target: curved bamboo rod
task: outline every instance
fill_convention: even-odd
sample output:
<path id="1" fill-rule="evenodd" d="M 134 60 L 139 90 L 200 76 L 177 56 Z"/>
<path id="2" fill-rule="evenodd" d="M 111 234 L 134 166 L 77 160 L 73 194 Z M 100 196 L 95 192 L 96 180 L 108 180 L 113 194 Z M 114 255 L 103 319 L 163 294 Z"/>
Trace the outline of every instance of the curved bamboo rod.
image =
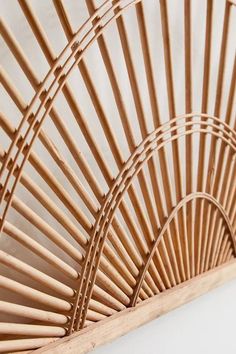
<path id="1" fill-rule="evenodd" d="M 170 224 L 176 215 L 183 206 L 189 202 L 194 199 L 204 199 L 208 201 L 214 205 L 218 209 L 222 215 L 228 229 L 231 240 L 233 247 L 233 251 L 236 255 L 236 242 L 233 230 L 228 217 L 222 206 L 218 202 L 218 201 L 209 194 L 203 193 L 198 192 L 198 193 L 189 194 L 181 200 L 173 210 L 160 232 L 151 250 L 145 263 L 145 267 L 141 271 L 139 275 L 139 280 L 137 281 L 136 288 L 130 303 L 131 306 L 135 306 L 142 283 L 145 277 L 145 274 L 149 266 L 150 261 L 153 256 L 154 252 L 161 240 Z"/>

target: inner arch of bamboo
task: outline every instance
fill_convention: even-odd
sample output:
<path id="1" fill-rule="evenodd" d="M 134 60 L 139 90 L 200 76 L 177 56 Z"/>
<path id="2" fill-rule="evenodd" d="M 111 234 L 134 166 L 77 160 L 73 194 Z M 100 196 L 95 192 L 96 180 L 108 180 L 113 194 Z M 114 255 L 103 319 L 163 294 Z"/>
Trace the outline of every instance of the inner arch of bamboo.
<path id="1" fill-rule="evenodd" d="M 236 133 L 230 127 L 223 124 L 225 129 L 220 128 L 216 123 L 221 123 L 220 119 L 203 114 L 192 113 L 186 116 L 182 116 L 174 119 L 150 134 L 136 149 L 125 164 L 114 182 L 112 187 L 106 197 L 95 224 L 93 233 L 91 237 L 90 247 L 87 254 L 82 272 L 79 286 L 77 292 L 76 310 L 74 313 L 73 320 L 77 319 L 77 325 L 81 320 L 82 326 L 85 320 L 90 297 L 92 293 L 92 289 L 96 276 L 96 272 L 99 266 L 99 257 L 101 257 L 102 249 L 110 228 L 114 216 L 123 196 L 131 184 L 133 179 L 156 151 L 162 149 L 165 144 L 179 138 L 181 134 L 178 133 L 178 129 L 193 124 L 191 123 L 180 124 L 177 126 L 172 124 L 194 115 L 203 118 L 210 118 L 214 123 L 208 123 L 202 120 L 198 124 L 203 128 L 184 131 L 183 135 L 193 134 L 199 132 L 203 134 L 207 133 L 215 135 L 231 148 L 234 154 L 236 151 L 235 139 L 230 141 L 232 137 L 236 137 Z M 145 265 L 140 272 L 139 277 L 140 282 L 142 282 L 158 243 L 172 220 L 181 207 L 193 199 L 201 198 L 207 200 L 218 208 L 224 219 L 228 228 L 234 249 L 234 254 L 236 254 L 236 249 L 234 233 L 226 212 L 216 199 L 209 194 L 196 192 L 185 196 L 175 207 L 171 214 L 168 217 L 166 222 L 157 237 L 149 256 L 145 261 Z M 135 290 L 132 296 L 131 306 L 135 306 L 141 285 L 138 281 Z M 169 140 L 162 142 L 164 136 L 169 132 L 166 128 L 175 133 Z M 207 128 L 209 126 L 216 130 L 208 132 Z M 82 303 L 86 299 L 86 304 Z M 224 134 L 220 136 L 219 132 Z"/>

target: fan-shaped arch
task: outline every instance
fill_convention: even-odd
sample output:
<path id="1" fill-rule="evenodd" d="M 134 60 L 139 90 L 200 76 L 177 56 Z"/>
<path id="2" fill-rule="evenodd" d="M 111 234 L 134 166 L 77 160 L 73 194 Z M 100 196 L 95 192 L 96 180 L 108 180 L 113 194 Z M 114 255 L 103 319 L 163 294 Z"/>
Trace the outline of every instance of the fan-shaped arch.
<path id="1" fill-rule="evenodd" d="M 89 302 L 89 290 L 91 294 L 96 275 L 96 271 L 99 265 L 99 258 L 102 252 L 102 248 L 108 234 L 109 229 L 116 211 L 120 204 L 125 193 L 129 188 L 133 179 L 156 151 L 161 150 L 168 142 L 179 138 L 183 135 L 198 133 L 204 134 L 208 133 L 221 139 L 225 144 L 230 146 L 234 155 L 236 150 L 235 141 L 236 134 L 231 128 L 223 123 L 225 129 L 220 128 L 218 124 L 222 123 L 220 119 L 203 114 L 197 115 L 201 118 L 208 118 L 214 122 L 211 123 L 201 120 L 195 124 L 201 127 L 190 130 L 185 130 L 182 134 L 177 131 L 186 126 L 192 125 L 192 122 L 186 122 L 188 117 L 193 116 L 198 116 L 194 113 L 174 119 L 159 128 L 148 136 L 137 148 L 126 162 L 113 184 L 101 209 L 95 225 L 93 234 L 91 237 L 90 249 L 84 267 L 84 273 L 81 274 L 81 286 L 85 285 L 86 291 L 79 287 L 77 298 L 82 302 L 78 302 L 76 307 L 80 313 L 83 308 L 85 312 L 80 314 L 83 318 L 82 323 L 86 320 L 86 307 L 83 303 L 83 295 L 87 297 L 87 307 Z M 225 220 L 232 242 L 235 254 L 235 244 L 234 233 L 227 215 L 224 209 L 214 197 L 209 194 L 200 192 L 187 195 L 179 201 L 170 215 L 168 215 L 166 222 L 161 227 L 160 233 L 154 243 L 142 268 L 138 277 L 142 282 L 158 243 L 178 211 L 184 204 L 196 198 L 206 199 L 217 207 Z M 132 306 L 136 303 L 141 284 L 138 281 L 131 302 Z M 174 125 L 172 124 L 184 120 L 184 124 Z M 173 133 L 169 139 L 164 138 L 171 132 Z M 209 127 L 213 127 L 211 131 L 208 130 Z M 79 319 L 78 312 L 75 317 Z"/>
<path id="2" fill-rule="evenodd" d="M 166 0 L 110 0 L 104 1 L 86 0 L 81 3 L 82 12 L 87 8 L 86 21 L 79 24 L 69 6 L 60 0 L 54 0 L 52 5 L 31 4 L 28 0 L 19 0 L 15 5 L 37 55 L 37 71 L 30 54 L 11 20 L 11 10 L 4 21 L 1 17 L 0 28 L 3 41 L 3 66 L 0 70 L 0 77 L 3 90 L 3 111 L 0 115 L 1 136 L 0 151 L 0 269 L 0 352 L 38 348 L 115 314 L 210 270 L 235 258 L 236 196 L 236 142 L 235 99 L 236 66 L 235 51 L 235 2 L 227 0 L 219 4 L 215 1 L 178 0 L 178 18 L 174 3 Z M 46 6 L 55 21 L 56 37 L 44 21 L 40 8 Z M 197 41 L 193 32 L 195 10 L 202 22 L 201 43 Z"/>

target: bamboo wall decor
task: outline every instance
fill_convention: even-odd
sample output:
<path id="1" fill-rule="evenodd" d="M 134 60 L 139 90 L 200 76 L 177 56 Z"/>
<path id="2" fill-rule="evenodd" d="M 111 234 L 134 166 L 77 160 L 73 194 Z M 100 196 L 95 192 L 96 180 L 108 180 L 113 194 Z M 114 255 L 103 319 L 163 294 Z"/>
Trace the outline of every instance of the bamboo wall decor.
<path id="1" fill-rule="evenodd" d="M 46 1 L 13 0 L 0 2 L 1 20 L 0 123 L 0 352 L 71 353 L 84 353 L 182 304 L 236 276 L 236 86 L 236 3 L 232 0 L 98 0 L 58 0 Z"/>

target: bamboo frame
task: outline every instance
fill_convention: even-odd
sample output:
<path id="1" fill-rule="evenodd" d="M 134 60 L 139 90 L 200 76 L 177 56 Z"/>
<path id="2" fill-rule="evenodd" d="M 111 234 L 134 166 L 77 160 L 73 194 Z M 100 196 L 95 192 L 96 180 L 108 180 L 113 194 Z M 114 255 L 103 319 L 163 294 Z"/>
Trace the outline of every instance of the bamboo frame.
<path id="1" fill-rule="evenodd" d="M 160 16 L 160 34 L 166 90 L 166 109 L 169 118 L 164 123 L 161 111 L 159 85 L 155 75 L 155 63 L 146 12 L 147 0 L 107 0 L 97 9 L 94 0 L 83 0 L 89 14 L 88 20 L 78 29 L 74 30 L 68 9 L 62 0 L 54 0 L 53 5 L 67 44 L 60 54 L 56 53 L 34 9 L 28 0 L 18 0 L 22 12 L 49 68 L 45 78 L 40 78 L 5 19 L 0 18 L 0 31 L 4 42 L 34 92 L 30 102 L 26 102 L 23 95 L 5 69 L 0 66 L 0 82 L 21 117 L 18 127 L 7 112 L 0 112 L 1 136 L 10 142 L 7 148 L 0 147 L 0 232 L 11 242 L 17 243 L 27 254 L 32 253 L 42 264 L 25 261 L 16 253 L 0 248 L 0 265 L 6 270 L 0 276 L 0 288 L 21 300 L 14 303 L 0 297 L 0 315 L 8 316 L 12 321 L 0 322 L 0 352 L 29 350 L 45 346 L 35 352 L 78 352 L 78 342 L 82 353 L 91 349 L 91 341 L 99 345 L 203 293 L 235 276 L 236 234 L 236 119 L 234 110 L 236 79 L 236 56 L 232 67 L 228 68 L 227 51 L 230 45 L 231 17 L 235 16 L 235 1 L 225 0 L 213 114 L 210 111 L 211 68 L 214 18 L 214 0 L 206 0 L 206 11 L 201 110 L 194 112 L 194 75 L 192 55 L 193 40 L 191 0 L 183 0 L 183 54 L 185 104 L 180 116 L 177 112 L 175 73 L 169 0 L 160 0 L 155 7 Z M 118 138 L 89 63 L 90 50 L 97 44 L 97 62 L 101 62 L 122 132 L 123 141 Z M 71 79 L 78 74 L 97 122 L 112 159 L 112 165 L 108 161 L 95 132 L 89 124 Z M 116 70 L 114 54 L 108 44 L 107 31 L 111 26 L 116 33 L 124 64 L 123 69 L 129 84 L 134 117 L 131 117 L 128 101 Z M 137 24 L 137 41 L 139 45 L 147 100 L 144 105 L 142 86 L 128 31 L 127 17 L 132 10 Z M 68 107 L 75 126 L 83 137 L 87 148 L 84 154 L 68 119 L 57 105 L 61 96 Z M 55 145 L 53 133 L 45 128 L 47 119 L 51 121 L 54 131 L 60 138 L 68 152 Z M 105 183 L 95 176 L 92 158 Z M 117 327 L 125 318 L 128 326 L 121 330 Z M 225 92 L 224 81 L 228 72 L 229 86 Z M 10 221 L 11 212 L 21 224 Z M 36 152 L 38 143 L 43 148 L 44 154 Z M 107 331 L 112 333 L 105 339 L 99 339 Z M 60 178 L 53 172 L 52 165 L 60 172 Z M 32 204 L 20 195 L 21 189 Z M 127 144 L 128 158 L 122 147 Z M 147 114 L 146 105 L 150 108 L 150 120 Z M 199 140 L 197 154 L 194 143 Z M 14 322 L 14 317 L 21 318 L 19 323 Z M 10 273 L 13 269 L 16 274 L 14 278 Z M 195 152 L 197 156 L 197 167 L 195 167 Z M 184 146 L 183 158 L 180 151 Z M 42 267 L 45 261 L 48 268 Z"/>
<path id="2" fill-rule="evenodd" d="M 166 292 L 143 302 L 134 308 L 123 311 L 101 322 L 72 335 L 68 338 L 63 338 L 34 352 L 38 354 L 47 353 L 59 353 L 61 349 L 67 354 L 73 353 L 76 349 L 78 353 L 85 353 L 116 338 L 126 334 L 144 324 L 188 302 L 221 285 L 226 281 L 229 281 L 235 278 L 235 261 L 231 263 L 221 266 L 217 271 L 213 270 L 192 279 L 172 289 L 167 290 Z"/>

